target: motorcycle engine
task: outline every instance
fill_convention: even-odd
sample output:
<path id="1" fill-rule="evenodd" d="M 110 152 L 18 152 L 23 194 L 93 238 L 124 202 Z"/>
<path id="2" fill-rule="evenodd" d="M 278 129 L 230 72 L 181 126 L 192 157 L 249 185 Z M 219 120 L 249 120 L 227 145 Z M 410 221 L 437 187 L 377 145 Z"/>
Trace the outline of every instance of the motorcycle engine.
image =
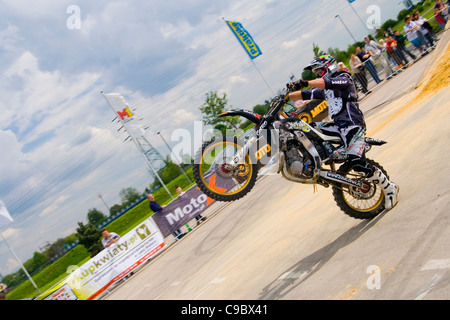
<path id="1" fill-rule="evenodd" d="M 288 141 L 287 146 L 287 150 L 285 151 L 286 161 L 289 171 L 293 176 L 305 178 L 311 178 L 313 175 L 313 170 L 314 168 L 313 163 L 310 158 L 308 153 L 304 149 L 302 153 L 303 148 L 295 141 Z"/>

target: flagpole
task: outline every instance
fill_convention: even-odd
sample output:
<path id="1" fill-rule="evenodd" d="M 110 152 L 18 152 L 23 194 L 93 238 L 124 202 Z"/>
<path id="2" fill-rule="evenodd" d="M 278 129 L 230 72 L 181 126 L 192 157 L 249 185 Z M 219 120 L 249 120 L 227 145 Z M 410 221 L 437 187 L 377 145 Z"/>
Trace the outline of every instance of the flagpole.
<path id="1" fill-rule="evenodd" d="M 251 59 L 250 59 L 254 67 L 262 79 L 264 81 L 266 85 L 273 94 L 276 95 L 274 91 L 270 86 L 260 71 L 257 67 L 253 60 Z"/>
<path id="2" fill-rule="evenodd" d="M 10 251 L 25 273 L 28 278 L 39 294 L 41 294 L 41 292 L 29 274 L 26 269 L 21 262 L 6 240 L 3 236 L 1 232 L 0 231 L 0 235 L 2 239 L 5 243 Z"/>
<path id="3" fill-rule="evenodd" d="M 351 2 L 347 0 L 346 0 L 353 11 L 354 13 L 362 24 L 364 28 L 368 30 L 370 34 L 370 29 L 368 29 L 367 24 L 365 24 L 360 16 L 357 12 L 355 8 L 353 7 L 352 3 L 353 1 Z"/>
<path id="4" fill-rule="evenodd" d="M 271 88 L 269 84 L 260 71 L 257 67 L 253 60 L 254 59 L 249 58 L 253 66 L 268 88 L 274 95 L 276 95 L 273 89 Z M 228 25 L 225 19 L 222 16 L 222 20 L 227 26 L 228 28 Z M 245 52 L 245 49 L 244 50 Z"/>

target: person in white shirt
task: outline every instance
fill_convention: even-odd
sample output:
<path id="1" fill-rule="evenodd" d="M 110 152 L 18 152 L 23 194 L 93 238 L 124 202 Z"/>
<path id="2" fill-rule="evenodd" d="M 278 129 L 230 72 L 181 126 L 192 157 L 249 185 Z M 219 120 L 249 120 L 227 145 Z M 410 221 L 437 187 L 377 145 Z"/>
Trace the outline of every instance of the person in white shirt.
<path id="1" fill-rule="evenodd" d="M 121 237 L 117 234 L 113 232 L 108 232 L 108 230 L 104 229 L 101 230 L 103 237 L 101 241 L 102 244 L 104 248 L 110 247 L 113 244 L 117 242 L 120 238 Z"/>
<path id="2" fill-rule="evenodd" d="M 405 23 L 404 30 L 406 34 L 408 40 L 422 53 L 424 52 L 422 46 L 423 46 L 422 42 L 419 37 L 418 33 L 419 29 L 419 26 L 413 21 L 411 16 L 407 15 L 405 18 Z"/>
<path id="3" fill-rule="evenodd" d="M 428 44 L 429 47 L 434 47 L 434 44 L 432 36 L 432 28 L 424 17 L 421 17 L 419 11 L 415 11 L 413 15 L 413 21 L 420 27 L 419 36 L 420 38 L 420 32 L 422 35 L 421 39 L 423 43 Z"/>
<path id="4" fill-rule="evenodd" d="M 384 54 L 383 49 L 383 47 L 378 44 L 373 40 L 366 36 L 364 40 L 366 44 L 365 47 L 367 53 L 371 52 L 373 53 L 372 57 L 376 62 L 377 64 L 382 66 L 384 70 L 385 75 L 385 79 L 390 79 L 392 76 L 393 72 L 389 66 L 389 64 L 387 58 Z"/>

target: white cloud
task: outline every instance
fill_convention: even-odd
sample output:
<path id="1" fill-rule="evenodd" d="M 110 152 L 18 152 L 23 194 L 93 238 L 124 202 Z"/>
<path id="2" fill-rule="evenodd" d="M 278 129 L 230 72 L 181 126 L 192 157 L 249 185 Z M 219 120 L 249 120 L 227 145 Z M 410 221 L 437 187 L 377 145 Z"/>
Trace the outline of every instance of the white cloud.
<path id="1" fill-rule="evenodd" d="M 24 39 L 20 35 L 20 31 L 18 27 L 9 23 L 5 30 L 1 30 L 0 33 L 0 44 L 2 48 L 6 51 L 14 51 L 16 47 L 17 43 Z"/>
<path id="2" fill-rule="evenodd" d="M 298 39 L 294 39 L 289 41 L 284 41 L 281 45 L 283 48 L 288 49 L 294 48 L 297 47 L 300 42 L 300 40 Z"/>
<path id="3" fill-rule="evenodd" d="M 70 197 L 66 195 L 61 195 L 63 196 L 60 196 L 49 206 L 42 210 L 42 211 L 39 215 L 41 218 L 47 215 L 47 214 L 57 212 L 61 204 L 62 204 Z"/>

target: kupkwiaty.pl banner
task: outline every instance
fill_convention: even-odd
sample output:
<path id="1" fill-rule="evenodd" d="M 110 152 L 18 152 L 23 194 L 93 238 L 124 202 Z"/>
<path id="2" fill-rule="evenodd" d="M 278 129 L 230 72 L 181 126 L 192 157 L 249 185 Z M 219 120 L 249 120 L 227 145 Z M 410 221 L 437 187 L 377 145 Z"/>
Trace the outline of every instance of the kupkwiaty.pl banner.
<path id="1" fill-rule="evenodd" d="M 75 295 L 77 299 L 84 300 L 90 300 L 95 298 L 108 288 L 112 284 L 126 275 L 161 249 L 165 245 L 163 236 L 150 217 L 131 231 L 126 234 L 117 242 L 99 253 L 81 266 L 77 268 L 62 283 L 37 298 L 40 299 L 72 298 Z M 61 290 L 71 293 L 69 295 L 62 294 Z"/>

